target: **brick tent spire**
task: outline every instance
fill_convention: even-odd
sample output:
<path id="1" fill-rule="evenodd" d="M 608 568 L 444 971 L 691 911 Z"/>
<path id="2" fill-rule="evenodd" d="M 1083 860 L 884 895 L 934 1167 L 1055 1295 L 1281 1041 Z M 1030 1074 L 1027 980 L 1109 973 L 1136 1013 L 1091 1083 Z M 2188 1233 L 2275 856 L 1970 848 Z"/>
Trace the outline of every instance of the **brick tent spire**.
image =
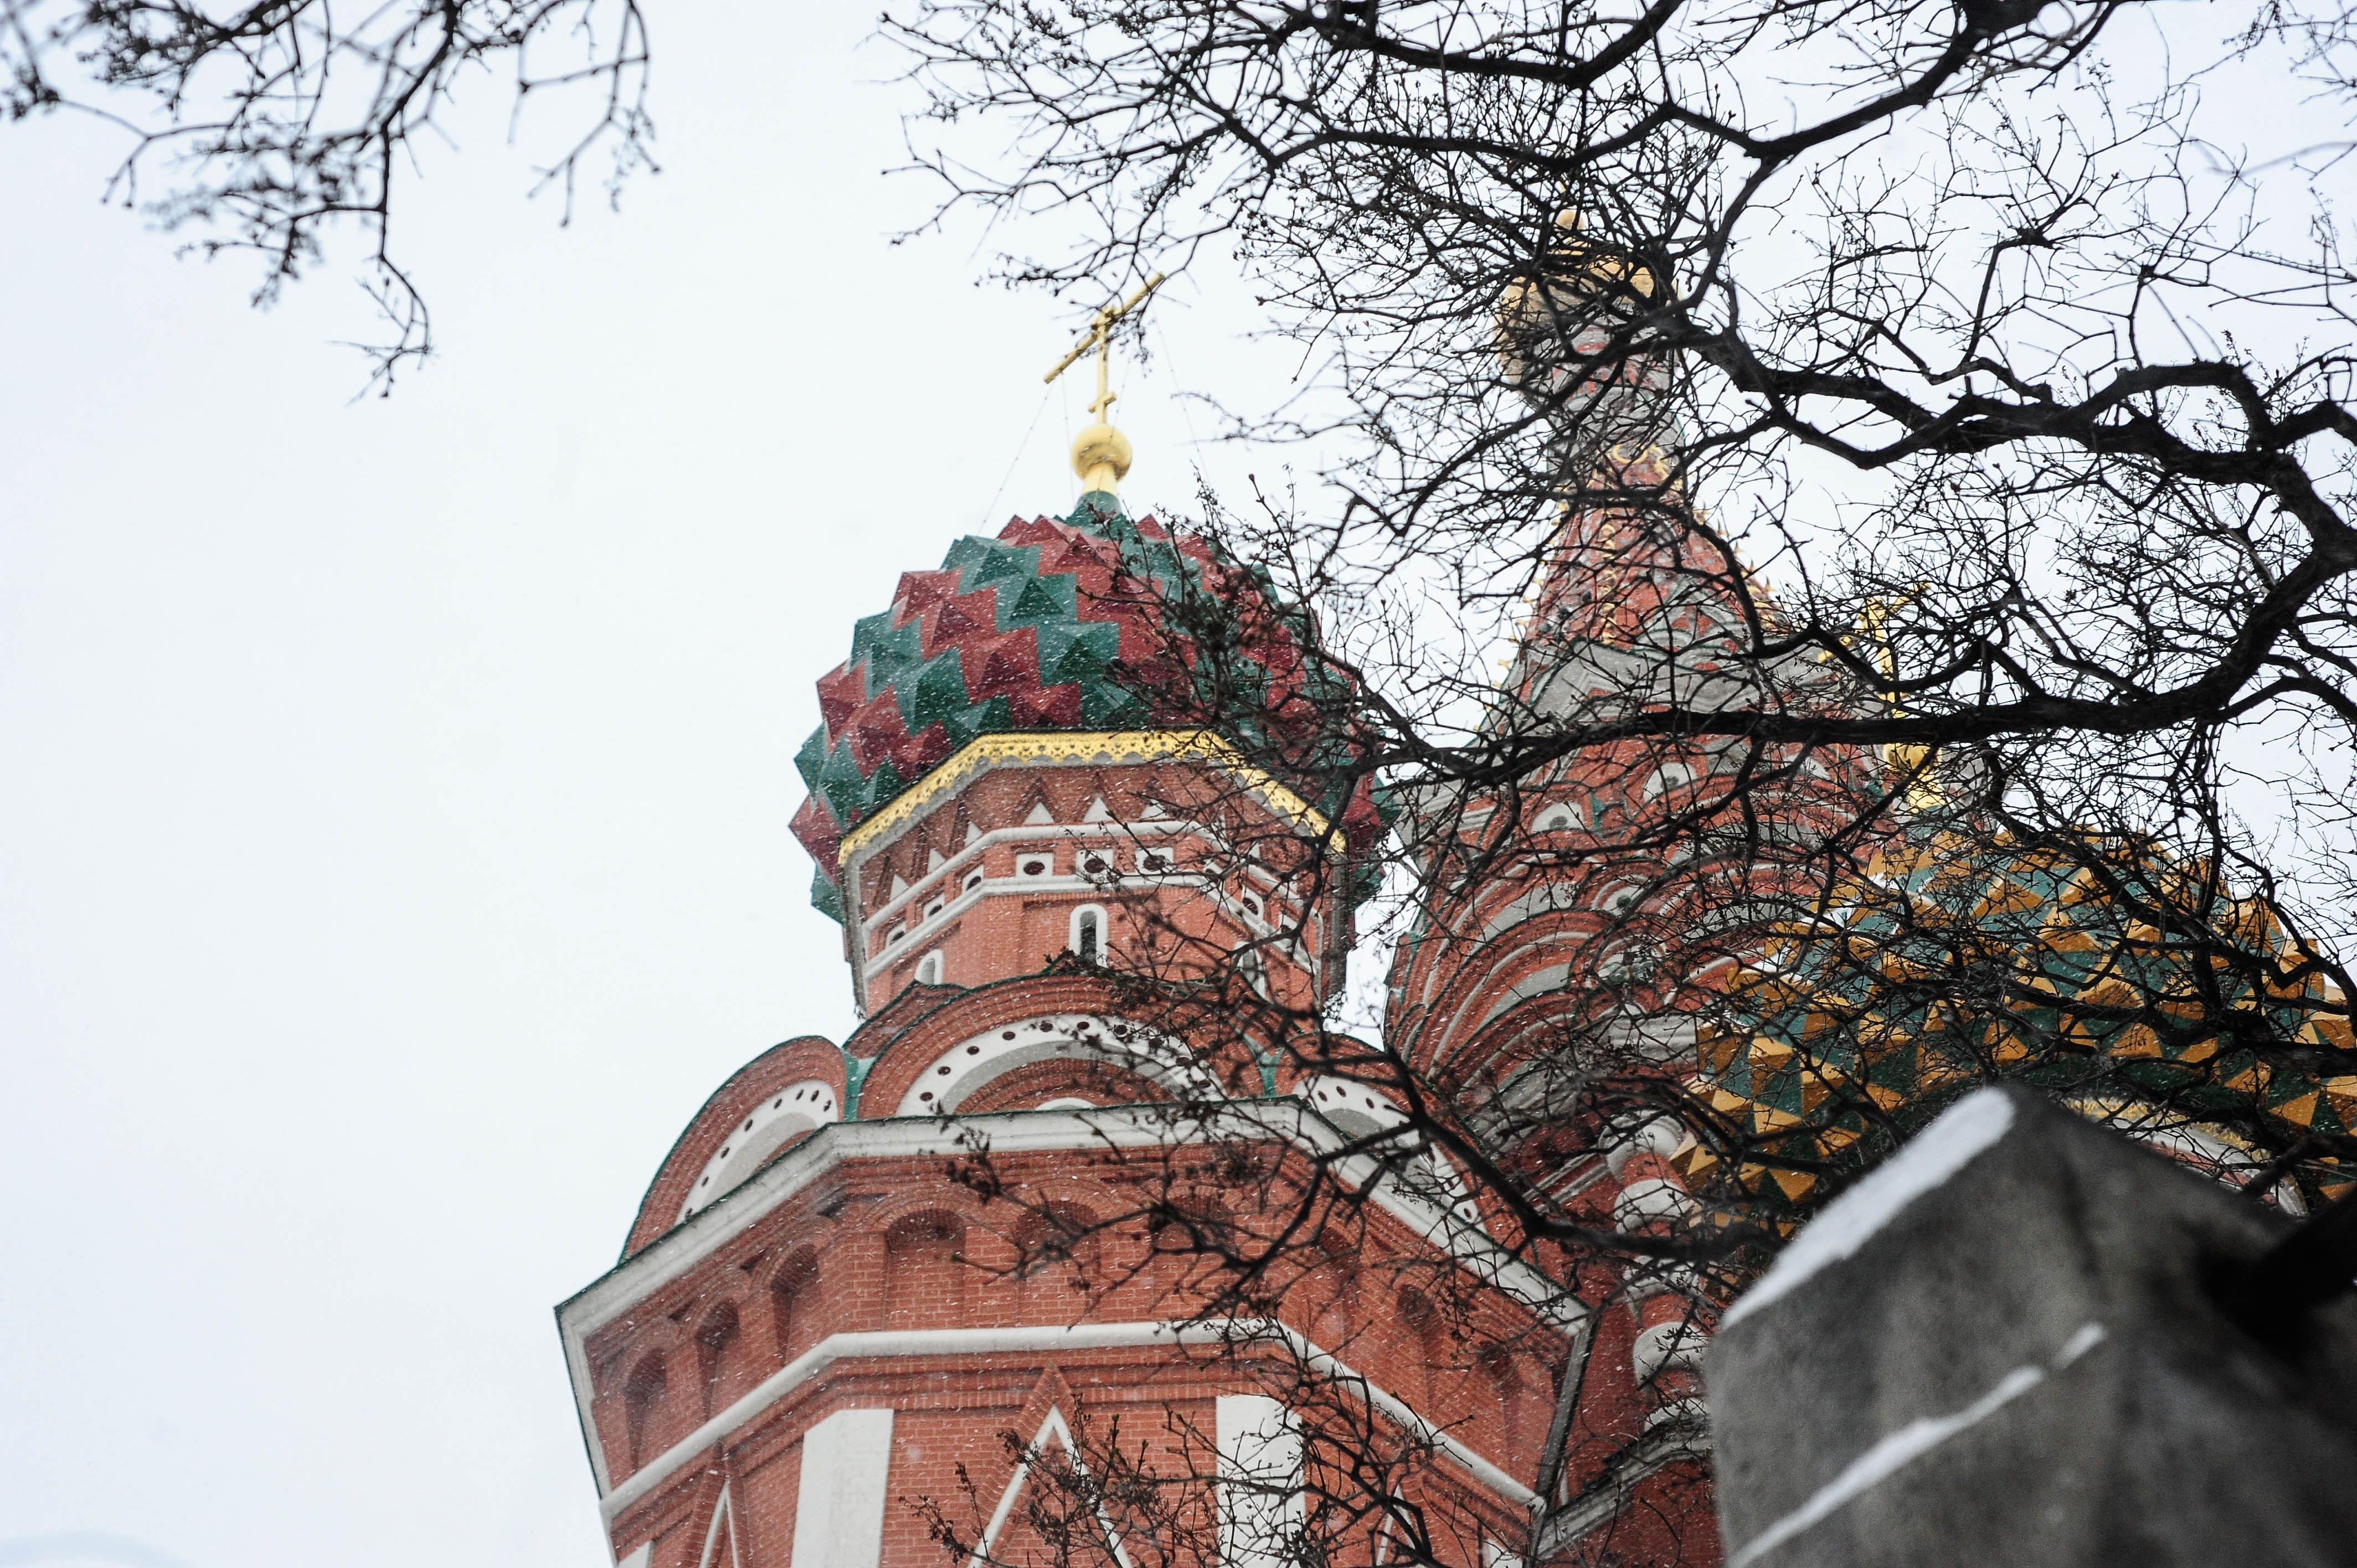
<path id="1" fill-rule="evenodd" d="M 1558 242 L 1527 278 L 1511 285 L 1500 307 L 1496 346 L 1503 377 L 1555 431 L 1548 446 L 1563 495 L 1556 527 L 1545 544 L 1512 675 L 1504 685 L 1510 711 L 1516 702 L 1561 716 L 1572 702 L 1588 707 L 1695 701 L 1695 675 L 1709 673 L 1742 646 L 1736 563 L 1692 510 L 1680 470 L 1681 435 L 1672 395 L 1674 364 L 1648 347 L 1647 315 L 1660 301 L 1661 281 L 1638 257 L 1586 235 L 1577 213 L 1557 219 Z"/>
<path id="2" fill-rule="evenodd" d="M 1583 748 L 1495 796 L 1467 800 L 1428 828 L 1426 899 L 1394 960 L 1385 1034 L 1437 1087 L 1492 1122 L 1505 1156 L 1578 1222 L 1639 1238 L 1668 1230 L 1692 1205 L 1683 1168 L 1695 1148 L 1674 1122 L 1595 1122 L 1566 1093 L 1555 1068 L 1588 1046 L 1681 1079 L 1696 1070 L 1690 981 L 1674 952 L 1652 970 L 1636 958 L 1675 938 L 1662 840 L 1667 823 L 1709 797 L 1717 751 L 1667 737 Z M 1747 660 L 1739 570 L 1692 510 L 1679 471 L 1672 365 L 1644 344 L 1660 280 L 1640 261 L 1564 221 L 1557 246 L 1501 302 L 1497 344 L 1504 377 L 1556 431 L 1551 446 L 1563 497 L 1514 658 L 1492 698 L 1492 733 L 1542 737 L 1648 710 L 1745 706 L 1759 699 L 1760 671 Z M 1583 1299 L 1604 1302 L 1555 1478 L 1559 1515 L 1552 1552 L 1639 1563 L 1709 1563 L 1717 1555 L 1695 1361 L 1709 1319 L 1668 1273 L 1586 1262 L 1577 1276 Z"/>

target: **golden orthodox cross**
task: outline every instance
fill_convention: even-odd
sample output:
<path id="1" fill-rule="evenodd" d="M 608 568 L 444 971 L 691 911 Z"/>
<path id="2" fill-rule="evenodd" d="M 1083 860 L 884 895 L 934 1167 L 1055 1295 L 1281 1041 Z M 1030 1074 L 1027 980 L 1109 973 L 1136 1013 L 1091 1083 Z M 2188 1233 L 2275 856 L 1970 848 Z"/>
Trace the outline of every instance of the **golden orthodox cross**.
<path id="1" fill-rule="evenodd" d="M 1109 390 L 1109 343 L 1114 325 L 1135 310 L 1166 278 L 1157 271 L 1127 299 L 1110 303 L 1095 314 L 1088 333 L 1046 374 L 1044 381 L 1050 384 L 1086 352 L 1096 352 L 1096 397 L 1088 406 L 1099 424 L 1109 424 L 1109 409 L 1116 395 Z"/>
<path id="2" fill-rule="evenodd" d="M 1915 589 L 1894 603 L 1879 598 L 1868 600 L 1858 621 L 1859 632 L 1876 645 L 1886 679 L 1889 682 L 1889 701 L 1893 716 L 1908 716 L 1894 644 L 1887 626 L 1891 614 L 1912 604 L 1924 592 L 1926 585 L 1918 584 Z M 1909 776 L 1907 793 L 1910 803 L 1920 810 L 1930 810 L 1941 804 L 1944 795 L 1937 778 L 1925 771 L 1931 748 L 1920 744 L 1891 742 L 1883 746 L 1883 757 L 1892 769 Z"/>

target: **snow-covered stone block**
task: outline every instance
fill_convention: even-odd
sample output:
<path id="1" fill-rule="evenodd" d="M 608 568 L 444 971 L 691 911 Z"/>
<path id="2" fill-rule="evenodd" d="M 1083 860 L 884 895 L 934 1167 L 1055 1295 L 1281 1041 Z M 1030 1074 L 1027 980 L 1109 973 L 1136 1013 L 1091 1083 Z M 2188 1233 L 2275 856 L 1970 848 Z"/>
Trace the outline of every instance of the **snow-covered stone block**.
<path id="1" fill-rule="evenodd" d="M 2357 1560 L 2357 1305 L 2346 1296 L 2306 1314 L 2289 1337 L 2266 1345 L 2241 1329 L 2220 1304 L 2236 1278 L 2293 1228 L 2287 1218 L 2020 1090 L 1969 1095 L 1797 1235 L 1777 1263 L 1726 1314 L 1705 1359 L 1727 1568 L 1903 1568 L 2004 1563 L 2008 1568 L 2212 1568 L 2216 1563 L 2344 1564 Z"/>

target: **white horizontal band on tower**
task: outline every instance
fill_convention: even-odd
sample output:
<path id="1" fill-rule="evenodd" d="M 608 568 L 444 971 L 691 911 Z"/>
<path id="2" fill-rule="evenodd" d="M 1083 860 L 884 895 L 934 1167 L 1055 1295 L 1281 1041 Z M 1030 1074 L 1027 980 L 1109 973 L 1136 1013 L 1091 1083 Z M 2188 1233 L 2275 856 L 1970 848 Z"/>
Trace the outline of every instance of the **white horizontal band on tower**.
<path id="1" fill-rule="evenodd" d="M 1414 1411 L 1412 1407 L 1285 1325 L 1257 1319 L 1226 1323 L 1189 1324 L 1147 1321 L 1041 1326 L 840 1332 L 827 1337 L 617 1486 L 600 1501 L 601 1513 L 608 1522 L 798 1387 L 840 1361 L 922 1357 L 1056 1353 L 1087 1349 L 1189 1346 L 1283 1348 L 1312 1374 L 1349 1390 L 1492 1491 L 1523 1508 L 1535 1505 L 1536 1494 L 1499 1466 Z"/>

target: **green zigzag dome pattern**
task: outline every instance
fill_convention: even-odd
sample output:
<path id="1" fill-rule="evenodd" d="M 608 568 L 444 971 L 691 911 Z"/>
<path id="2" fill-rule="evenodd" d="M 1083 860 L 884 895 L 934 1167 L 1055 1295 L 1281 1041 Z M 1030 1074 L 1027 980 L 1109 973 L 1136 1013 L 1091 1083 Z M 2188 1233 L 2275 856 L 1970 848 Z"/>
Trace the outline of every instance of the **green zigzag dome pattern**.
<path id="1" fill-rule="evenodd" d="M 1354 847 L 1364 847 L 1381 827 L 1371 784 L 1354 766 L 1350 725 L 1353 689 L 1315 653 L 1315 631 L 1307 612 L 1282 600 L 1265 572 L 1232 561 L 1208 541 L 1123 515 L 1112 495 L 1092 491 L 1064 519 L 1012 520 L 995 540 L 971 534 L 953 542 L 938 570 L 904 573 L 890 607 L 856 622 L 849 658 L 817 682 L 823 719 L 795 757 L 809 794 L 791 828 L 817 862 L 812 902 L 840 921 L 845 916 L 834 875 L 843 837 L 979 736 L 1204 725 L 1226 734 L 1338 820 Z"/>

